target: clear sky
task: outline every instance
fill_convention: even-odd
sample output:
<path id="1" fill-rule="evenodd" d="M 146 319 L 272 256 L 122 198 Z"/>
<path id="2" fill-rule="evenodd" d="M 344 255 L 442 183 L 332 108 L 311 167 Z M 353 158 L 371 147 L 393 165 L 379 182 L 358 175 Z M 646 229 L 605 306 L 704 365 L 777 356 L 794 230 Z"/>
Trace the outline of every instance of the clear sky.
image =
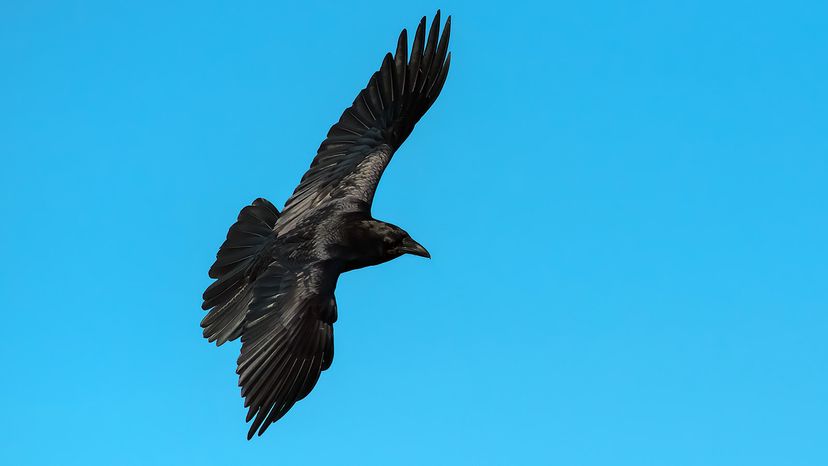
<path id="1" fill-rule="evenodd" d="M 0 6 L 0 225 L 2 316 L 0 404 L 0 463 L 12 465 L 436 465 L 822 466 L 828 464 L 828 59 L 828 5 L 823 1 L 707 1 L 459 2 L 429 2 L 201 2 L 3 2 Z M 343 276 L 337 289 L 336 359 L 310 395 L 261 437 L 249 442 L 234 370 L 238 341 L 217 349 L 201 339 L 201 294 L 215 253 L 240 208 L 261 195 L 283 206 L 328 130 L 394 45 L 399 31 L 439 8 L 453 16 L 451 73 L 441 96 L 394 159 L 380 186 L 373 214 L 404 227 L 433 253 L 432 261 L 411 257 Z"/>

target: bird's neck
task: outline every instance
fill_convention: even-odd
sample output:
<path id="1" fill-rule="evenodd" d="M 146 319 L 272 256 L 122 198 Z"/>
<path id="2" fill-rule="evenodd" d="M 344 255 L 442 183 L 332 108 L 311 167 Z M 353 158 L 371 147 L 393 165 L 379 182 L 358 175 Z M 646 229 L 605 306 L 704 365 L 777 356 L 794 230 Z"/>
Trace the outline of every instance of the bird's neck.
<path id="1" fill-rule="evenodd" d="M 380 264 L 393 259 L 385 253 L 384 242 L 384 235 L 387 230 L 386 223 L 370 218 L 363 220 L 350 222 L 344 230 L 341 242 L 336 245 L 336 256 L 340 258 L 343 272 Z"/>

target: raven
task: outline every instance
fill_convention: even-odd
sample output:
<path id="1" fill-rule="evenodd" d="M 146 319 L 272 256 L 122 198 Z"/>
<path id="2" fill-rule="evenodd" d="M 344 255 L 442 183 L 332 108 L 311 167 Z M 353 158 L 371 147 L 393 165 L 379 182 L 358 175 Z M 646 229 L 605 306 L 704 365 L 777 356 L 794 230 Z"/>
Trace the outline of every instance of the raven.
<path id="1" fill-rule="evenodd" d="M 243 208 L 219 250 L 208 275 L 215 280 L 203 293 L 203 310 L 210 310 L 201 323 L 204 337 L 218 345 L 241 337 L 241 352 L 236 364 L 239 384 L 248 411 L 246 423 L 253 419 L 247 438 L 261 434 L 311 391 L 322 372 L 330 367 L 334 356 L 333 325 L 338 316 L 334 291 L 340 273 L 383 263 L 405 254 L 430 258 L 428 251 L 397 226 L 372 218 L 371 205 L 380 177 L 396 151 L 437 98 L 446 80 L 451 54 L 447 52 L 452 17 L 448 17 L 441 35 L 439 9 L 426 36 L 426 17 L 422 18 L 414 36 L 410 58 L 406 30 L 401 31 L 394 56 L 388 53 L 368 83 L 328 133 L 311 164 L 281 213 L 267 200 L 260 198 Z"/>

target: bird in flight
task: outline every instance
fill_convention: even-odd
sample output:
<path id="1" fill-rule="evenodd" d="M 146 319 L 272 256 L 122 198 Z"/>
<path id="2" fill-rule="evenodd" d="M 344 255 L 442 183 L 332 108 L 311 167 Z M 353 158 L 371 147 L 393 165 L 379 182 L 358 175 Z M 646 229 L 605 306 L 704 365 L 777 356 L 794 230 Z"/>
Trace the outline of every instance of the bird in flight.
<path id="1" fill-rule="evenodd" d="M 446 80 L 451 54 L 447 52 L 452 17 L 448 18 L 441 34 L 439 9 L 426 35 L 426 17 L 422 18 L 414 36 L 410 56 L 406 29 L 401 32 L 394 55 L 388 53 L 363 90 L 330 129 L 306 173 L 280 213 L 270 201 L 260 198 L 243 208 L 219 250 L 208 275 L 215 280 L 203 293 L 203 310 L 210 310 L 201 322 L 204 337 L 218 345 L 241 337 L 241 350 L 236 367 L 245 407 L 249 409 L 246 422 L 253 420 L 247 439 L 261 434 L 311 391 L 322 373 L 330 367 L 334 356 L 333 325 L 338 316 L 334 292 L 339 275 L 345 272 L 390 261 L 405 254 L 431 258 L 427 250 L 398 226 L 372 218 L 371 205 L 380 177 L 394 154 L 437 98 Z"/>

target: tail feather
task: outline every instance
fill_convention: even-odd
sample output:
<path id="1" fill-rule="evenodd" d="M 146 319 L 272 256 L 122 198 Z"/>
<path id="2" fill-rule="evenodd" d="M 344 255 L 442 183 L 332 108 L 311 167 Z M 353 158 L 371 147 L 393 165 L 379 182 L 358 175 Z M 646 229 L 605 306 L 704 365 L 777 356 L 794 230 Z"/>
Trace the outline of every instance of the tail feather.
<path id="1" fill-rule="evenodd" d="M 252 205 L 244 207 L 240 213 L 237 222 L 229 229 L 226 240 L 217 254 L 217 259 L 209 271 L 209 277 L 218 278 L 232 270 L 237 264 L 248 261 L 258 255 L 264 245 L 272 236 L 273 228 L 279 216 L 278 210 L 267 200 L 260 198 L 254 201 Z"/>
<path id="2" fill-rule="evenodd" d="M 252 280 L 258 267 L 265 262 L 261 260 L 274 236 L 273 229 L 279 216 L 279 211 L 267 200 L 260 198 L 242 209 L 235 224 L 230 228 L 225 241 L 219 250 L 215 262 L 209 271 L 209 277 L 218 279 L 204 291 L 202 308 L 209 311 L 202 321 L 203 335 L 210 342 L 215 342 L 219 346 L 240 336 L 249 305 L 253 296 Z"/>

